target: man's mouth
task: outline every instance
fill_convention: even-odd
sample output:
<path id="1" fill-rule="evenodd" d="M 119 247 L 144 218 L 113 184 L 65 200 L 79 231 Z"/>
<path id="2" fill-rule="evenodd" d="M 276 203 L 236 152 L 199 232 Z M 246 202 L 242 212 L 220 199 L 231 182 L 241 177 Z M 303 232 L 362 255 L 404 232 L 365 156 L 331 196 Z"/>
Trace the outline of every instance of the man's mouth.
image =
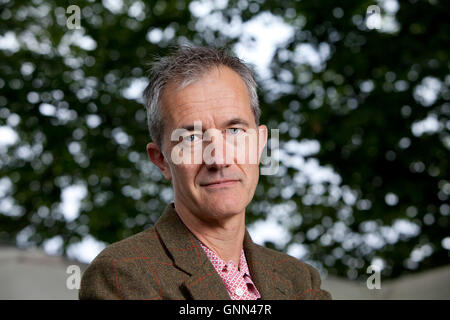
<path id="1" fill-rule="evenodd" d="M 212 182 L 210 182 L 205 184 L 201 184 L 202 187 L 212 188 L 216 188 L 225 187 L 233 185 L 239 181 L 240 180 L 236 180 L 227 179 L 223 180 L 220 180 Z"/>

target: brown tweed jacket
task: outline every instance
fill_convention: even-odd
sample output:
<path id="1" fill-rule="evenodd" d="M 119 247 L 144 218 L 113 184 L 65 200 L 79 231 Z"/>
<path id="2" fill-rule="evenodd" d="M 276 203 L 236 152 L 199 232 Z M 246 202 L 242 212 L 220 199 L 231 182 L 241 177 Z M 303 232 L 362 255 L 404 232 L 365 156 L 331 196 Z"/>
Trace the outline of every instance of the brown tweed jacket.
<path id="1" fill-rule="evenodd" d="M 230 298 L 223 282 L 194 237 L 179 218 L 172 203 L 153 227 L 109 246 L 98 255 L 83 274 L 79 295 L 79 299 L 188 299 L 209 300 L 214 299 L 229 300 Z M 243 246 L 252 279 L 263 299 L 331 299 L 330 293 L 320 289 L 321 282 L 319 274 L 312 266 L 290 256 L 258 245 L 253 243 L 246 229 Z"/>

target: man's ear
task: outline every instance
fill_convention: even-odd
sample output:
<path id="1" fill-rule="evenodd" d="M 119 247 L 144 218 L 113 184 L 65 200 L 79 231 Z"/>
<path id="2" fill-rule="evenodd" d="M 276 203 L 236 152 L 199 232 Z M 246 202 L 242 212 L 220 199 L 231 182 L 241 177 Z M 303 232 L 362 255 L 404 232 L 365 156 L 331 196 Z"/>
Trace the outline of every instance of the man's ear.
<path id="1" fill-rule="evenodd" d="M 262 125 L 258 126 L 258 165 L 261 159 L 262 152 L 267 143 L 268 135 L 268 129 L 265 125 Z"/>
<path id="2" fill-rule="evenodd" d="M 165 158 L 163 153 L 157 144 L 156 144 L 152 142 L 147 144 L 147 151 L 150 161 L 156 165 L 159 168 L 166 179 L 171 180 L 171 174 L 169 166 Z"/>

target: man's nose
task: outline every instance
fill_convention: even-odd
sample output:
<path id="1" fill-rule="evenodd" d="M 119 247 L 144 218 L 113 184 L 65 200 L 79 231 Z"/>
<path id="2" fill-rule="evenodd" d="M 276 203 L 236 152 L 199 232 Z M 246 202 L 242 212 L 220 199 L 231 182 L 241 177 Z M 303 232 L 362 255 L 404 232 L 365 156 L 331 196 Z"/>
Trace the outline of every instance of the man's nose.
<path id="1" fill-rule="evenodd" d="M 205 164 L 208 169 L 220 169 L 231 165 L 230 160 L 231 159 L 227 159 L 227 145 L 226 140 L 221 133 L 214 133 L 211 137 L 209 142 L 205 148 L 204 157 Z M 228 149 L 228 154 L 230 151 Z"/>

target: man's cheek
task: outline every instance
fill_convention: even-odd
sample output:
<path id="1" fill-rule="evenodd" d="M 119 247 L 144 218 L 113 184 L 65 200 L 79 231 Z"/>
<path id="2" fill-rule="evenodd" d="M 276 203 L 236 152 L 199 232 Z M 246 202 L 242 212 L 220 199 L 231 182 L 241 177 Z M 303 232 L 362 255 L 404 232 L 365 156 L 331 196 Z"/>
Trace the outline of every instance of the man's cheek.
<path id="1" fill-rule="evenodd" d="M 179 168 L 179 174 L 182 178 L 184 183 L 188 185 L 195 184 L 196 172 L 197 174 L 199 165 L 193 165 L 195 164 L 189 165 L 180 165 Z"/>

